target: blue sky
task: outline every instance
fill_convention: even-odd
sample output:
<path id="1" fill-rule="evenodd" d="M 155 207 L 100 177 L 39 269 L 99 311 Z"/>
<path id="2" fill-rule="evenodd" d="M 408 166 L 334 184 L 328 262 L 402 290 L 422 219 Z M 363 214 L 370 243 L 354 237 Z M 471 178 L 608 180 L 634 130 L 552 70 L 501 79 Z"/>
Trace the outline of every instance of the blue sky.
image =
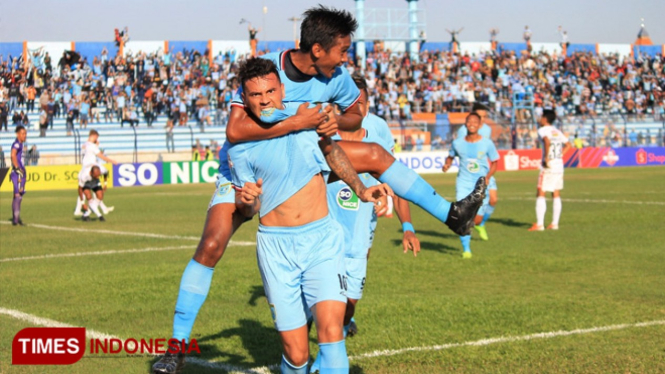
<path id="1" fill-rule="evenodd" d="M 239 25 L 240 19 L 244 18 L 265 29 L 258 37 L 263 40 L 292 40 L 293 30 L 289 17 L 298 16 L 306 9 L 319 3 L 353 11 L 356 3 L 352 0 L 158 0 L 0 0 L 0 41 L 104 41 L 112 39 L 114 28 L 128 26 L 134 40 L 201 40 L 214 39 L 241 40 L 247 38 L 246 25 Z M 418 0 L 418 7 L 427 11 L 427 39 L 431 41 L 449 41 L 449 36 L 445 29 L 465 27 L 460 36 L 460 41 L 488 41 L 488 29 L 496 27 L 500 28 L 499 41 L 520 42 L 522 29 L 528 24 L 532 29 L 534 42 L 558 42 L 557 26 L 562 25 L 572 43 L 633 43 L 640 26 L 640 19 L 644 17 L 647 28 L 655 44 L 665 44 L 665 0 L 465 0 Z M 407 8 L 406 0 L 365 0 L 365 8 Z M 264 6 L 268 9 L 265 16 L 262 11 Z"/>

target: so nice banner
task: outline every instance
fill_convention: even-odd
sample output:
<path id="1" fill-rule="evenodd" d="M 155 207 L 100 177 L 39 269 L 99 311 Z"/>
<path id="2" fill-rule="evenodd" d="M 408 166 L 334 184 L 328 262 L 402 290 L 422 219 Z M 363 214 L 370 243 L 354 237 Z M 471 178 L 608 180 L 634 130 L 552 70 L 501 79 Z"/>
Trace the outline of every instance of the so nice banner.
<path id="1" fill-rule="evenodd" d="M 145 186 L 167 184 L 214 183 L 217 175 L 218 161 L 189 161 L 180 162 L 130 163 L 114 165 L 106 164 L 109 174 L 109 187 Z M 588 148 L 570 150 L 564 157 L 565 166 L 569 168 L 593 168 L 647 166 L 665 166 L 665 147 L 632 147 L 622 148 L 600 147 L 586 147 Z M 26 171 L 26 191 L 76 189 L 78 185 L 78 174 L 82 165 L 62 165 L 58 166 L 27 166 Z M 433 152 L 411 152 L 397 153 L 394 157 L 419 174 L 440 173 L 448 155 L 448 151 L 435 151 Z M 539 168 L 541 161 L 541 149 L 531 149 L 529 150 L 501 150 L 497 171 L 535 170 Z M 0 169 L 0 192 L 11 192 L 13 188 L 10 178 L 11 169 Z M 456 159 L 448 173 L 458 172 L 458 160 Z"/>

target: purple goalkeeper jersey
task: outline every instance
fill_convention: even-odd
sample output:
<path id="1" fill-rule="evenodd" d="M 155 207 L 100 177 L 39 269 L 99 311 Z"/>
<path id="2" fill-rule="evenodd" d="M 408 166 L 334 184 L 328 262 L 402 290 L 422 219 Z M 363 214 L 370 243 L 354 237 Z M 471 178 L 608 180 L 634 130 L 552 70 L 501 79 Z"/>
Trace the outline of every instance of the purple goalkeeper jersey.
<path id="1" fill-rule="evenodd" d="M 16 140 L 12 143 L 12 149 L 16 149 L 17 151 L 16 156 L 18 164 L 20 169 L 25 169 L 24 165 L 23 164 L 23 143 L 21 143 L 18 139 L 14 139 Z"/>

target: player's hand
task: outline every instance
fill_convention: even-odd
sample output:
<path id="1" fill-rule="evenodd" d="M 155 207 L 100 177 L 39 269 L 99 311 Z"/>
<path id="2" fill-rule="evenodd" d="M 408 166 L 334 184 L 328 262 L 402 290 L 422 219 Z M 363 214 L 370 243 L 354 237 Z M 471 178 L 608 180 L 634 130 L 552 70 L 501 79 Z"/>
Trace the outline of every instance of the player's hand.
<path id="1" fill-rule="evenodd" d="M 544 158 L 542 161 L 542 165 L 544 168 L 548 168 L 548 160 Z"/>
<path id="2" fill-rule="evenodd" d="M 420 241 L 412 231 L 405 231 L 403 236 L 403 240 L 402 242 L 405 255 L 410 249 L 413 253 L 415 258 L 420 251 Z"/>
<path id="3" fill-rule="evenodd" d="M 295 116 L 296 119 L 297 117 L 300 121 L 299 129 L 313 129 L 320 125 L 325 120 L 326 116 L 321 110 L 322 107 L 320 103 L 309 109 L 309 103 L 304 103 L 299 106 Z"/>
<path id="4" fill-rule="evenodd" d="M 385 215 L 388 211 L 388 196 L 381 196 L 375 203 L 374 209 L 377 216 L 381 216 Z"/>
<path id="5" fill-rule="evenodd" d="M 320 125 L 317 126 L 316 130 L 319 135 L 324 136 L 331 137 L 338 133 L 338 125 L 335 113 L 332 105 L 328 105 L 323 109 L 322 113 L 324 113 L 325 117 Z"/>
<path id="6" fill-rule="evenodd" d="M 367 188 L 364 189 L 361 194 L 358 195 L 361 201 L 375 203 L 382 196 L 394 196 L 394 192 L 392 190 L 387 184 L 383 183 L 378 185 Z"/>
<path id="7" fill-rule="evenodd" d="M 259 197 L 262 193 L 262 186 L 263 182 L 260 177 L 256 183 L 246 182 L 242 189 L 241 194 L 241 200 L 244 204 L 249 205 L 254 205 Z"/>
<path id="8" fill-rule="evenodd" d="M 450 169 L 451 165 L 447 164 L 444 164 L 443 168 L 442 166 L 442 171 L 445 173 L 446 172 Z"/>
<path id="9" fill-rule="evenodd" d="M 23 169 L 19 168 L 15 168 L 14 170 L 15 172 L 19 177 L 19 179 L 24 179 L 25 177 L 25 173 Z"/>

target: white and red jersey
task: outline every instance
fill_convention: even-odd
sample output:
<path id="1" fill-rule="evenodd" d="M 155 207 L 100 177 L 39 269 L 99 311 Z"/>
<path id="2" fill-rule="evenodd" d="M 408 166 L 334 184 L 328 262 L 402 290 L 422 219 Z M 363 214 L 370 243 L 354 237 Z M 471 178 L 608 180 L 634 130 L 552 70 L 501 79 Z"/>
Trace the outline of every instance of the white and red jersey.
<path id="1" fill-rule="evenodd" d="M 538 135 L 542 151 L 542 157 L 544 160 L 548 160 L 548 168 L 545 170 L 555 173 L 563 173 L 564 169 L 563 153 L 564 145 L 570 141 L 561 131 L 550 125 L 544 126 L 538 129 Z M 548 138 L 550 143 L 549 152 L 546 156 L 545 151 L 545 138 Z"/>

